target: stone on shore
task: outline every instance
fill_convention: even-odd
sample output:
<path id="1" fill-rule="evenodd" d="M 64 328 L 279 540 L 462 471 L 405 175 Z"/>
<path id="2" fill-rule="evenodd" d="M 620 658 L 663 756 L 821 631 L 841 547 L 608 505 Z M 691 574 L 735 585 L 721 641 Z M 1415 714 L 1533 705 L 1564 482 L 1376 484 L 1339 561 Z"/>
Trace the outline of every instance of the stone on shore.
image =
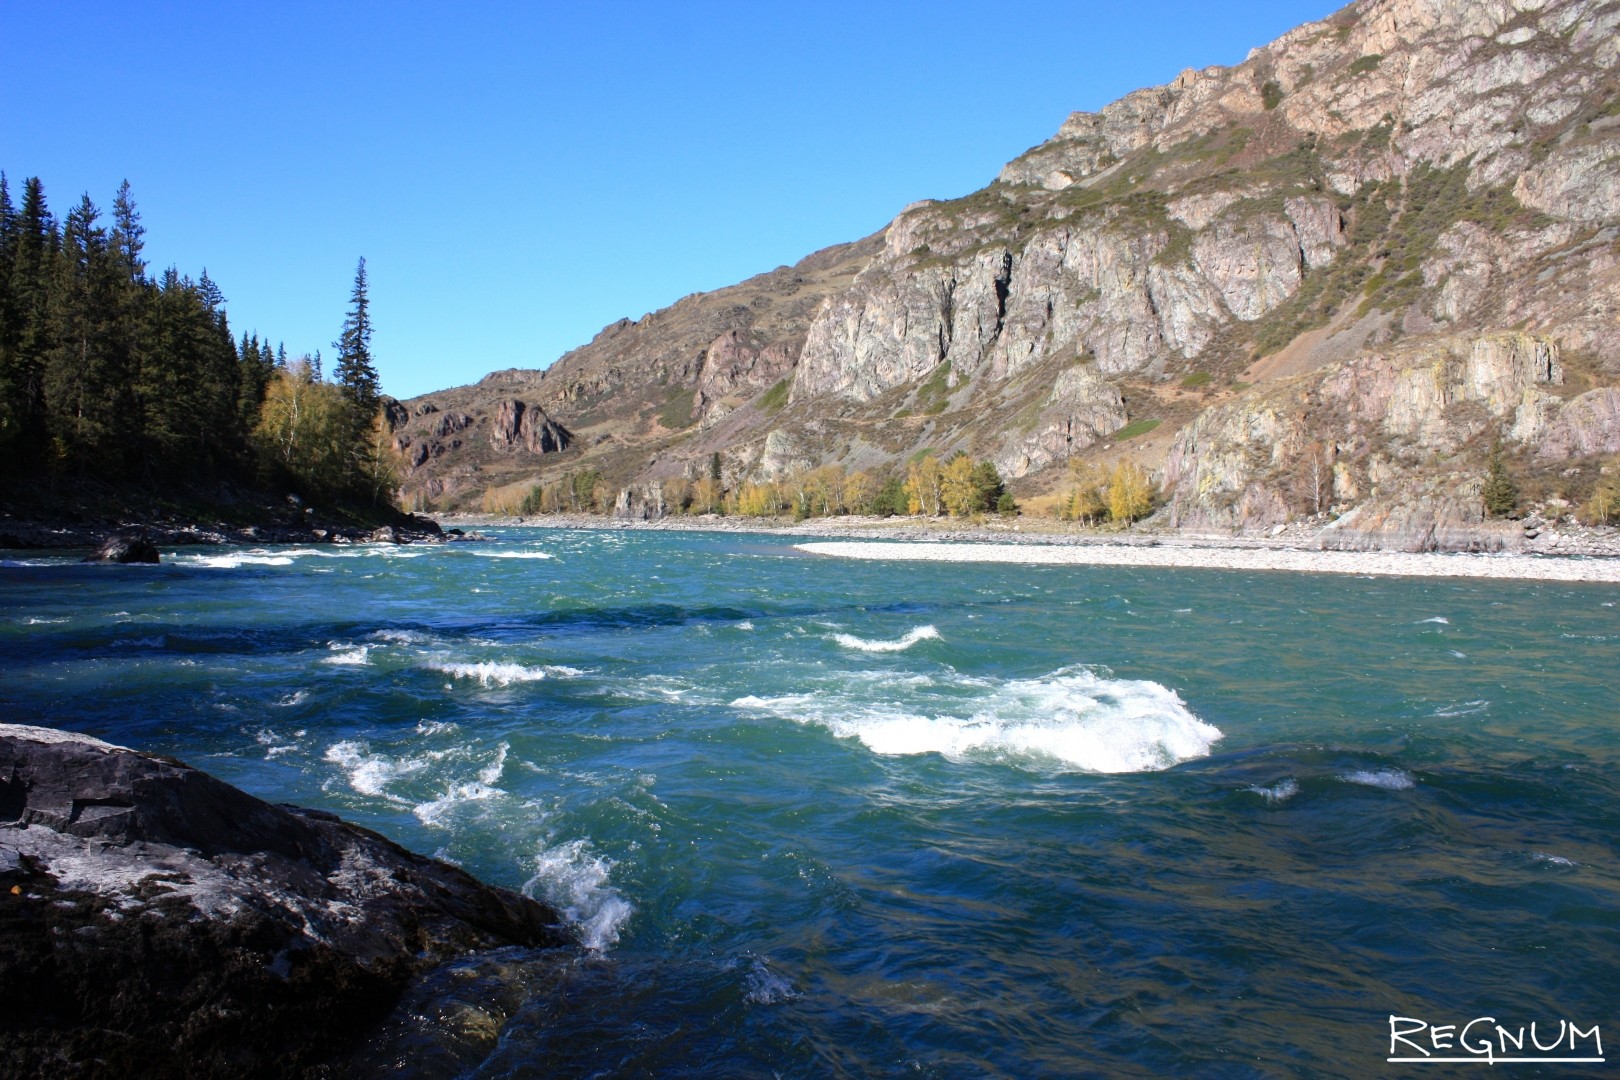
<path id="1" fill-rule="evenodd" d="M 0 724 L 0 1046 L 0 1076 L 338 1076 L 337 1061 L 387 1015 L 408 983 L 446 962 L 496 948 L 557 949 L 575 944 L 555 911 L 515 892 L 483 885 L 458 868 L 407 851 L 382 837 L 319 811 L 267 803 L 181 763 L 54 729 Z"/>
<path id="2" fill-rule="evenodd" d="M 92 555 L 88 556 L 84 561 L 127 564 L 134 563 L 156 564 L 160 561 L 158 550 L 142 531 L 122 531 L 106 538 Z"/>

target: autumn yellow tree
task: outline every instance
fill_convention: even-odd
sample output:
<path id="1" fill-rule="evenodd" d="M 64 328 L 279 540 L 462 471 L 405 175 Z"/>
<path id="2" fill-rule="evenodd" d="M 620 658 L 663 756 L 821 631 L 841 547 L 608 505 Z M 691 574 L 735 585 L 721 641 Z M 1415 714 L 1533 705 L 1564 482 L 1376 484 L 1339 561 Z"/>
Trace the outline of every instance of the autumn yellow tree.
<path id="1" fill-rule="evenodd" d="M 1121 460 L 1110 475 L 1107 490 L 1109 516 L 1112 521 L 1127 524 L 1147 516 L 1153 509 L 1154 492 L 1148 474 L 1133 461 Z"/>
<path id="2" fill-rule="evenodd" d="M 759 517 L 774 516 L 782 510 L 781 495 L 774 483 L 745 481 L 738 490 L 736 497 L 736 512 L 744 516 Z"/>
<path id="3" fill-rule="evenodd" d="M 283 470 L 297 485 L 314 492 L 331 495 L 349 487 L 354 479 L 354 440 L 349 405 L 337 386 L 315 380 L 307 363 L 295 362 L 277 371 L 267 386 L 253 438 L 262 456 L 275 469 Z"/>
<path id="4" fill-rule="evenodd" d="M 869 471 L 857 470 L 846 475 L 844 483 L 844 500 L 849 513 L 868 513 L 868 507 L 877 491 L 878 487 L 876 479 Z"/>
<path id="5" fill-rule="evenodd" d="M 960 453 L 953 456 L 944 466 L 940 482 L 941 498 L 946 510 L 954 516 L 964 517 L 980 509 L 979 491 L 975 483 L 974 462 L 965 454 Z"/>
<path id="6" fill-rule="evenodd" d="M 1104 519 L 1109 514 L 1109 507 L 1105 492 L 1107 482 L 1101 467 L 1094 462 L 1074 458 L 1070 464 L 1071 489 L 1060 514 L 1065 519 L 1093 525 Z"/>
<path id="7" fill-rule="evenodd" d="M 829 516 L 846 513 L 845 470 L 841 465 L 831 464 L 813 470 L 806 479 L 809 513 Z"/>
<path id="8" fill-rule="evenodd" d="M 937 517 L 943 510 L 943 468 L 935 455 L 929 453 L 908 465 L 906 491 L 908 498 L 909 513 Z"/>
<path id="9" fill-rule="evenodd" d="M 716 513 L 720 510 L 723 497 L 723 492 L 719 481 L 710 476 L 704 476 L 692 482 L 690 512 L 696 514 L 709 514 Z"/>

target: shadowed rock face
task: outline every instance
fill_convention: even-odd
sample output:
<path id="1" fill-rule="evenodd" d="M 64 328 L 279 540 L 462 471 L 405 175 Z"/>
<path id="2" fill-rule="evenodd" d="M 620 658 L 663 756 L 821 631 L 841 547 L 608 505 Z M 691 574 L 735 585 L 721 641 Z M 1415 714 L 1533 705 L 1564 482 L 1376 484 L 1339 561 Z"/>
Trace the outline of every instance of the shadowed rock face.
<path id="1" fill-rule="evenodd" d="M 573 944 L 555 911 L 520 895 L 481 884 L 455 867 L 409 852 L 375 834 L 318 811 L 269 804 L 188 766 L 52 729 L 0 724 L 0 1074 L 11 1076 L 255 1076 L 338 1075 L 328 1063 L 385 1017 L 410 980 L 446 961 L 498 947 L 553 949 Z"/>

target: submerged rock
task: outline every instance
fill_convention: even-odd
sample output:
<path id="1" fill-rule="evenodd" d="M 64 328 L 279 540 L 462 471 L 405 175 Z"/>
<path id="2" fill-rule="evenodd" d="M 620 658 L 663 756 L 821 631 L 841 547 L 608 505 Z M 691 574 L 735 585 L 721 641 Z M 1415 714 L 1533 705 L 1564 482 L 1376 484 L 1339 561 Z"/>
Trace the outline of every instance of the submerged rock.
<path id="1" fill-rule="evenodd" d="M 106 538 L 92 555 L 85 558 L 85 562 L 136 563 L 156 564 L 160 561 L 157 549 L 144 532 L 124 531 Z"/>
<path id="2" fill-rule="evenodd" d="M 555 910 L 518 894 L 481 884 L 458 868 L 409 852 L 378 835 L 321 812 L 265 802 L 184 764 L 55 729 L 0 724 L 0 994 L 0 1074 L 14 1076 L 283 1076 L 339 1074 L 334 1062 L 389 1013 L 407 983 L 443 963 L 497 947 L 553 949 L 574 944 Z"/>

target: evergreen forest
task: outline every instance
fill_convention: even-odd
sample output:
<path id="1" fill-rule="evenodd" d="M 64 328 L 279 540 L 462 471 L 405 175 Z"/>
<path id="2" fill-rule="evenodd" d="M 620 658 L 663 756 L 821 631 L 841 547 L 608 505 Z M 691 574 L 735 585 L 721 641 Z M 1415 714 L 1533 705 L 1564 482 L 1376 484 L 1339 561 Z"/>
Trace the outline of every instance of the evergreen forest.
<path id="1" fill-rule="evenodd" d="M 7 178 L 0 172 L 0 451 L 8 465 L 0 475 L 0 495 L 13 502 L 96 492 L 104 505 L 145 496 L 216 504 L 242 492 L 294 493 L 337 506 L 388 506 L 394 492 L 380 417 L 381 395 L 370 349 L 371 327 L 364 259 L 360 260 L 347 319 L 343 324 L 331 382 L 323 377 L 320 353 L 293 359 L 255 334 L 234 338 L 220 287 L 203 271 L 195 280 L 171 267 L 153 276 L 143 258 L 145 231 L 126 181 L 116 193 L 109 221 L 86 194 L 60 220 L 49 207 L 39 178 L 27 178 L 15 203 Z"/>

